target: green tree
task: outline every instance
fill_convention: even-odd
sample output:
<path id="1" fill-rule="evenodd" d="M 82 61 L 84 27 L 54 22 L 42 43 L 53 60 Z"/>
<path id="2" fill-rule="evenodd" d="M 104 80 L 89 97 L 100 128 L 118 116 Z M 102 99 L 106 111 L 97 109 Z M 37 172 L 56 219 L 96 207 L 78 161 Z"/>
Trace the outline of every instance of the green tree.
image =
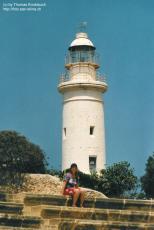
<path id="1" fill-rule="evenodd" d="M 47 163 L 46 162 L 44 153 L 39 146 L 32 143 L 24 136 L 20 134 L 15 131 L 1 131 L 0 134 L 0 184 L 4 184 L 7 183 L 6 177 L 13 180 L 13 175 L 15 175 L 23 173 L 45 173 Z"/>
<path id="2" fill-rule="evenodd" d="M 137 184 L 137 178 L 134 174 L 134 170 L 130 167 L 130 163 L 129 163 L 126 161 L 121 161 L 123 162 L 115 163 L 107 168 L 106 170 L 102 170 L 100 175 L 99 180 L 98 190 L 104 193 L 108 196 L 115 197 L 121 197 L 125 195 L 126 193 L 130 192 L 136 188 Z"/>
<path id="3" fill-rule="evenodd" d="M 141 185 L 142 189 L 145 193 L 147 198 L 154 198 L 154 152 L 153 155 L 149 157 L 146 164 L 145 173 L 141 178 Z"/>
<path id="4" fill-rule="evenodd" d="M 99 177 L 97 173 L 86 174 L 80 171 L 79 172 L 79 178 L 80 186 L 93 189 L 96 190 L 98 190 L 98 185 Z"/>

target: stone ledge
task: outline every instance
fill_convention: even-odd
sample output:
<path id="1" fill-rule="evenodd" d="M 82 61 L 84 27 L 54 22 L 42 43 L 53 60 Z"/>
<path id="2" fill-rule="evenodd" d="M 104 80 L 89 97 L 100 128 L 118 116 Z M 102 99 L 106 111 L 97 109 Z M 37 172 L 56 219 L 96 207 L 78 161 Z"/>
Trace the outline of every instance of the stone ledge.
<path id="1" fill-rule="evenodd" d="M 103 198 L 97 198 L 93 199 L 86 199 L 84 203 L 85 207 L 101 208 L 106 209 L 116 209 L 125 210 L 129 209 L 133 210 L 137 210 L 154 211 L 154 201 L 150 200 L 139 200 L 123 199 L 119 199 L 113 198 L 109 199 Z M 59 195 L 42 195 L 26 194 L 24 200 L 25 205 L 39 205 L 44 204 L 42 205 L 49 204 L 47 205 L 66 206 L 70 206 L 72 202 L 72 200 L 68 195 L 67 197 Z"/>
<path id="2" fill-rule="evenodd" d="M 10 213 L 21 214 L 23 209 L 24 204 L 23 206 L 23 204 L 19 204 L 8 202 L 0 202 L 0 213 Z"/>
<path id="3" fill-rule="evenodd" d="M 132 223 L 128 222 L 113 221 L 109 221 L 87 220 L 82 220 L 74 219 L 76 220 L 57 219 L 57 227 L 58 226 L 57 230 L 153 230 L 154 228 L 154 224 L 150 224 L 137 222 Z M 51 222 L 48 222 L 48 227 L 53 220 Z M 55 222 L 56 220 L 56 219 L 54 220 Z"/>
<path id="4" fill-rule="evenodd" d="M 0 230 L 2 225 L 2 227 L 5 227 L 7 226 L 8 228 L 11 227 L 22 227 L 29 228 L 29 227 L 33 228 L 37 229 L 36 228 L 40 227 L 40 225 L 42 222 L 42 220 L 38 217 L 25 216 L 21 215 L 11 214 L 0 214 Z"/>
<path id="5" fill-rule="evenodd" d="M 154 223 L 154 213 L 142 211 L 118 210 L 98 209 L 82 208 L 54 207 L 47 208 L 43 207 L 41 208 L 40 206 L 40 214 L 43 219 L 55 218 L 78 219 L 94 220 L 111 221 L 124 221 L 148 223 Z M 35 209 L 32 209 L 32 212 L 35 212 Z"/>

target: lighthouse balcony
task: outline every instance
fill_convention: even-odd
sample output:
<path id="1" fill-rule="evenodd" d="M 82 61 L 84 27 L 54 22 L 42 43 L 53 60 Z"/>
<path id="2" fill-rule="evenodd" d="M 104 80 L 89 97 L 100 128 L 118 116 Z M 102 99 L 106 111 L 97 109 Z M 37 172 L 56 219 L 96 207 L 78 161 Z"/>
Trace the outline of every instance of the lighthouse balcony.
<path id="1" fill-rule="evenodd" d="M 75 87 L 93 88 L 95 88 L 99 89 L 103 92 L 105 92 L 106 91 L 108 87 L 107 85 L 105 76 L 101 75 L 98 73 L 93 77 L 89 75 L 84 73 L 80 73 L 79 75 L 73 75 L 66 73 L 67 74 L 62 74 L 60 77 L 60 81 L 58 87 L 59 91 L 63 91 L 63 89 Z"/>
<path id="2" fill-rule="evenodd" d="M 82 74 L 80 73 L 79 77 L 71 76 L 71 75 L 67 73 L 63 73 L 60 77 L 60 81 L 59 82 L 60 84 L 65 82 L 72 81 L 99 81 L 105 83 L 106 83 L 106 78 L 105 76 L 100 74 L 101 73 L 97 73 L 95 77 L 94 78 L 84 73 L 85 74 Z"/>

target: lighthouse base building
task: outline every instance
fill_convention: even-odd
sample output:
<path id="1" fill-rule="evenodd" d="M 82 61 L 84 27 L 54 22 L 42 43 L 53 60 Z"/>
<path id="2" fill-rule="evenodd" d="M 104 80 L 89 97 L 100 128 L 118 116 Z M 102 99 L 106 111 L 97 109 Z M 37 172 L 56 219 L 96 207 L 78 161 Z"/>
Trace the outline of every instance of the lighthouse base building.
<path id="1" fill-rule="evenodd" d="M 98 74 L 97 70 L 99 66 L 95 49 L 96 49 L 86 33 L 81 32 L 76 34 L 76 37 L 69 47 L 65 65 L 66 70 L 66 74 L 62 75 L 58 89 L 63 96 L 62 133 L 62 170 L 69 168 L 72 163 L 76 163 L 81 171 L 85 173 L 88 173 L 96 171 L 98 172 L 105 167 L 106 162 L 105 155 L 105 139 L 104 116 L 104 104 L 102 95 L 107 89 L 107 85 L 104 78 Z"/>

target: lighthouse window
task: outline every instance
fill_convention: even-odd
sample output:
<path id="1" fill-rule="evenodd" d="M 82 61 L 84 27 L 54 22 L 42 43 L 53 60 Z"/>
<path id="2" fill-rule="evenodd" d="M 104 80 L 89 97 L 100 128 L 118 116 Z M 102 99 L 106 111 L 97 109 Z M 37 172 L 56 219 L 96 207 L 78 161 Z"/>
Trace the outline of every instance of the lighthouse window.
<path id="1" fill-rule="evenodd" d="M 64 137 L 66 137 L 66 128 L 64 128 Z"/>
<path id="2" fill-rule="evenodd" d="M 94 135 L 94 126 L 90 126 L 90 135 Z"/>
<path id="3" fill-rule="evenodd" d="M 89 156 L 89 168 L 90 172 L 95 172 L 96 170 L 96 156 Z"/>

